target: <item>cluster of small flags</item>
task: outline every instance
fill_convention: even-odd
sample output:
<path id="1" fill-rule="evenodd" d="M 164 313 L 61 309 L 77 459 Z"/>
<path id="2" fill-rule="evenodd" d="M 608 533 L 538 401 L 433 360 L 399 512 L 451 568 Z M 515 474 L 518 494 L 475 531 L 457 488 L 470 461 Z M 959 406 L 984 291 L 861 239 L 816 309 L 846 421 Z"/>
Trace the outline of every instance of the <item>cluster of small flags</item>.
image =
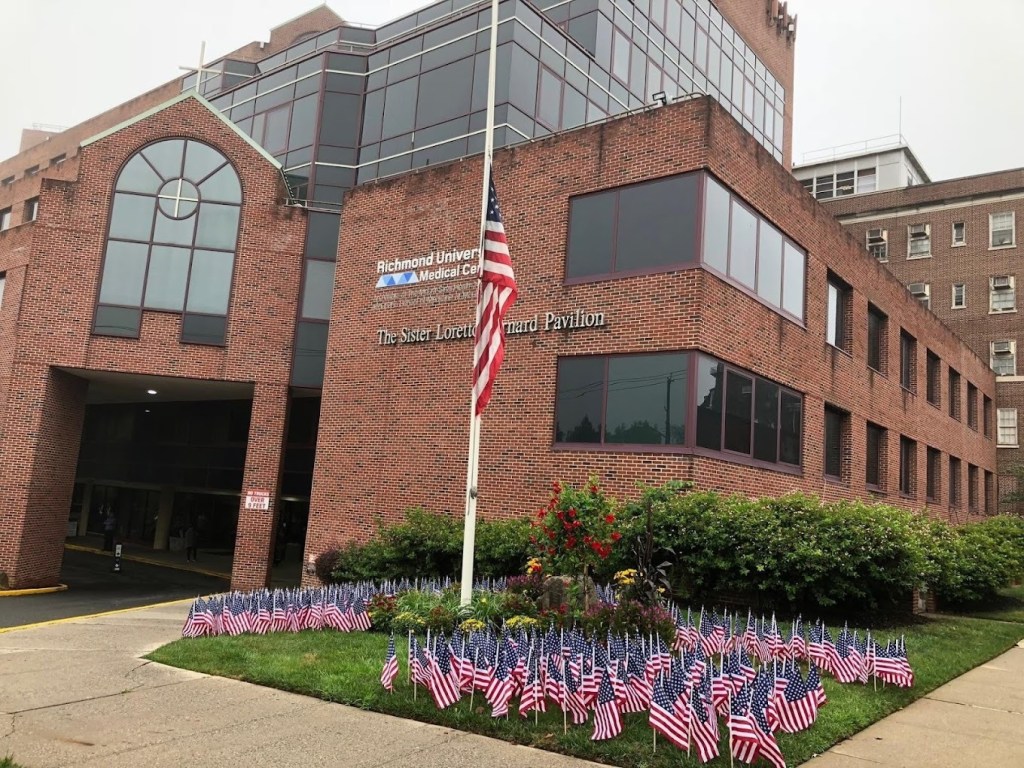
<path id="1" fill-rule="evenodd" d="M 696 623 L 688 609 L 685 618 L 679 609 L 672 605 L 671 612 L 675 625 L 675 639 L 673 650 L 700 648 L 709 657 L 741 648 L 763 665 L 792 660 L 808 660 L 843 683 L 861 682 L 866 683 L 873 677 L 895 686 L 908 687 L 913 686 L 913 672 L 908 662 L 904 639 L 892 639 L 883 647 L 868 632 L 861 634 L 845 625 L 834 642 L 829 628 L 818 620 L 807 629 L 799 616 L 790 625 L 788 633 L 782 632 L 774 615 L 768 620 L 763 617 L 759 621 L 749 610 L 743 632 L 736 632 L 738 623 L 736 614 L 720 618 L 715 610 L 709 614 L 702 610 Z"/>
<path id="2" fill-rule="evenodd" d="M 314 588 L 263 590 L 251 592 L 233 592 L 196 599 L 190 608 L 182 633 L 183 637 L 234 635 L 246 633 L 263 634 L 270 632 L 295 632 L 312 629 L 333 629 L 344 632 L 371 629 L 368 607 L 370 600 L 377 595 L 396 595 L 406 591 L 415 590 L 439 594 L 453 585 L 451 578 L 440 579 L 406 579 L 375 582 L 368 581 Z M 475 583 L 475 590 L 499 592 L 504 590 L 506 579 L 483 579 Z"/>
<path id="3" fill-rule="evenodd" d="M 723 717 L 733 758 L 747 764 L 762 758 L 778 768 L 786 766 L 775 733 L 795 733 L 810 727 L 827 700 L 820 678 L 822 668 L 841 681 L 867 682 L 871 676 L 896 685 L 911 686 L 913 678 L 902 640 L 880 647 L 866 635 L 863 643 L 845 627 L 834 644 L 827 627 L 817 621 L 806 637 L 799 619 L 791 625 L 789 638 L 784 640 L 775 622 L 757 621 L 750 615 L 744 633 L 731 633 L 731 622 L 704 615 L 695 623 L 673 608 L 677 633 L 671 649 L 661 638 L 610 634 L 601 641 L 586 637 L 579 629 L 541 631 L 520 629 L 463 633 L 457 627 L 450 638 L 442 633 L 422 639 L 409 633 L 407 669 L 411 684 L 426 688 L 439 708 L 447 708 L 466 698 L 483 697 L 495 718 L 546 712 L 549 703 L 562 710 L 563 726 L 588 724 L 593 713 L 593 740 L 611 739 L 622 733 L 624 713 L 646 713 L 650 726 L 667 741 L 707 762 L 719 755 L 719 716 Z M 391 692 L 401 671 L 392 635 L 380 681 Z"/>
<path id="4" fill-rule="evenodd" d="M 182 637 L 252 634 L 266 634 L 270 632 L 295 632 L 312 629 L 333 629 L 344 632 L 370 630 L 371 622 L 367 607 L 367 598 L 357 589 L 347 586 L 331 586 L 315 589 L 292 589 L 262 590 L 248 593 L 234 592 L 197 599 L 191 606 L 182 631 Z"/>

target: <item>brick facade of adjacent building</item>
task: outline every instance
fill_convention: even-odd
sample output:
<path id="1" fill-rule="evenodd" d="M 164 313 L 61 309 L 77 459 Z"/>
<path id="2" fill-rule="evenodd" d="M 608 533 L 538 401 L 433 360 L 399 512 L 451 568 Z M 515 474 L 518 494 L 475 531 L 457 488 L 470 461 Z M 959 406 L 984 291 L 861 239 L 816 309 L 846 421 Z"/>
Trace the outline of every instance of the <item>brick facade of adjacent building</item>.
<path id="1" fill-rule="evenodd" d="M 522 515 L 541 505 L 552 479 L 580 483 L 593 473 L 619 498 L 636 494 L 636 484 L 691 478 L 702 488 L 757 495 L 804 491 L 826 498 L 877 499 L 963 521 L 981 510 L 951 509 L 946 495 L 926 504 L 924 488 L 926 445 L 962 459 L 964 490 L 968 463 L 994 470 L 995 441 L 942 413 L 899 385 L 899 332 L 905 328 L 918 339 L 917 381 L 924 382 L 925 346 L 991 398 L 995 381 L 986 364 L 910 295 L 720 107 L 705 98 L 582 129 L 496 154 L 494 172 L 521 294 L 509 319 L 579 310 L 606 313 L 606 327 L 509 336 L 505 363 L 483 422 L 478 507 L 484 516 Z M 415 297 L 422 287 L 375 289 L 377 259 L 410 258 L 438 247 L 465 247 L 476 240 L 481 161 L 472 159 L 357 188 L 345 201 L 306 555 L 314 556 L 338 541 L 366 538 L 377 519 L 394 520 L 412 506 L 461 515 L 467 451 L 470 342 L 382 344 L 379 332 L 472 323 L 473 301 L 466 298 L 406 308 L 402 296 Z M 557 360 L 561 356 L 698 349 L 805 394 L 801 472 L 793 474 L 710 456 L 647 450 L 580 450 L 553 445 Z M 808 252 L 805 326 L 797 324 L 702 268 L 566 285 L 564 269 L 570 196 L 705 168 Z M 825 288 L 830 270 L 852 287 L 850 355 L 825 343 Z M 825 403 L 847 411 L 841 482 L 824 479 L 822 438 Z M 883 493 L 868 492 L 865 485 L 865 427 L 868 419 L 888 429 Z M 888 313 L 888 377 L 865 366 L 868 301 Z M 899 435 L 917 440 L 917 488 L 909 498 L 898 493 Z"/>
<path id="2" fill-rule="evenodd" d="M 864 244 L 869 229 L 884 229 L 888 238 L 887 267 L 904 286 L 918 283 L 928 285 L 931 310 L 986 362 L 990 362 L 994 344 L 1008 340 L 1015 346 L 1014 374 L 996 378 L 995 408 L 1024 414 L 1024 365 L 1019 361 L 1024 335 L 1019 312 L 1022 304 L 1019 298 L 1024 271 L 1020 269 L 1020 236 L 1016 231 L 1013 245 L 993 247 L 990 240 L 990 216 L 1012 212 L 1018 227 L 1024 220 L 1024 169 L 1015 169 L 833 200 L 824 203 L 858 242 Z M 1022 461 L 1017 441 L 1008 440 L 998 451 L 1001 497 L 1017 486 L 1010 471 Z M 1014 305 L 1009 311 L 992 311 L 993 278 L 1013 277 Z M 908 251 L 909 226 L 929 225 L 931 234 L 930 256 L 911 258 Z M 964 285 L 963 307 L 953 305 L 953 285 Z M 963 244 L 953 243 L 953 224 L 963 224 Z"/>

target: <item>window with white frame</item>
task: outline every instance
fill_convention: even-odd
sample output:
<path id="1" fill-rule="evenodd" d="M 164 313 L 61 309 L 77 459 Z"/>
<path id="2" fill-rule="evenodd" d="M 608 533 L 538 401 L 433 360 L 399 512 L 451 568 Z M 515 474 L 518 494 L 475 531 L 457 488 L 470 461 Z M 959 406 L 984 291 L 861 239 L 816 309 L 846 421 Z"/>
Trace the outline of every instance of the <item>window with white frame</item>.
<path id="1" fill-rule="evenodd" d="M 0 309 L 3 305 L 3 300 L 6 278 L 6 272 L 0 270 Z"/>
<path id="2" fill-rule="evenodd" d="M 856 190 L 857 194 L 877 191 L 877 185 L 876 168 L 862 169 L 857 171 Z"/>
<path id="3" fill-rule="evenodd" d="M 1004 212 L 1006 213 L 990 214 L 989 218 L 990 244 L 991 248 L 1009 247 L 1015 245 L 1015 212 Z"/>
<path id="4" fill-rule="evenodd" d="M 1012 446 L 1016 447 L 1018 445 L 1017 424 L 1017 408 L 999 408 L 997 411 L 997 444 L 1001 446 Z"/>
<path id="5" fill-rule="evenodd" d="M 11 225 L 12 209 L 9 207 L 0 211 L 0 232 L 9 229 Z"/>
<path id="6" fill-rule="evenodd" d="M 992 276 L 990 280 L 990 313 L 1012 312 L 1016 310 L 1015 299 L 1015 276 Z"/>
<path id="7" fill-rule="evenodd" d="M 868 229 L 866 235 L 866 247 L 870 254 L 881 262 L 888 262 L 888 234 L 886 229 L 881 228 Z"/>
<path id="8" fill-rule="evenodd" d="M 908 289 L 910 292 L 925 308 L 930 309 L 930 284 L 926 283 L 912 283 L 908 285 Z"/>
<path id="9" fill-rule="evenodd" d="M 931 256 L 930 233 L 930 224 L 915 224 L 908 226 L 908 245 L 907 258 L 922 258 Z"/>
<path id="10" fill-rule="evenodd" d="M 27 200 L 25 204 L 23 222 L 31 222 L 36 220 L 38 215 L 39 202 L 39 198 L 38 197 Z"/>
<path id="11" fill-rule="evenodd" d="M 952 286 L 952 303 L 951 305 L 953 309 L 960 309 L 966 307 L 966 287 L 964 283 L 954 283 Z"/>
<path id="12" fill-rule="evenodd" d="M 990 367 L 997 376 L 1016 376 L 1016 359 L 1015 350 L 1016 344 L 1014 340 L 998 340 L 990 343 Z"/>
<path id="13" fill-rule="evenodd" d="M 952 246 L 962 246 L 966 244 L 966 227 L 965 222 L 954 222 L 952 225 Z"/>

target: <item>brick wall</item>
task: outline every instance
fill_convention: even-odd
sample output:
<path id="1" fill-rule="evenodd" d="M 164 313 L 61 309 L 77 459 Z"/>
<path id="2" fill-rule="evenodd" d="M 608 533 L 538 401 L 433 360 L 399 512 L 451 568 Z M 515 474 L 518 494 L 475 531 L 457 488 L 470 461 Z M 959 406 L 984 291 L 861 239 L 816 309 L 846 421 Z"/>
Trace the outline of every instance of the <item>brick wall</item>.
<path id="1" fill-rule="evenodd" d="M 620 497 L 636 494 L 635 483 L 691 477 L 701 486 L 760 495 L 805 490 L 830 498 L 871 498 L 864 485 L 865 419 L 888 426 L 886 500 L 908 507 L 924 506 L 923 482 L 913 499 L 898 495 L 898 434 L 907 434 L 919 441 L 919 477 L 923 477 L 924 445 L 932 445 L 989 469 L 996 463 L 994 443 L 950 418 L 938 418 L 922 397 L 901 390 L 898 378 L 899 328 L 906 327 L 991 397 L 995 382 L 986 365 L 908 295 L 899 282 L 877 263 L 733 119 L 708 99 L 701 99 L 549 138 L 496 154 L 495 175 L 521 294 L 510 320 L 577 309 L 607 313 L 607 327 L 509 337 L 507 357 L 483 423 L 479 506 L 482 516 L 520 515 L 539 506 L 552 478 L 578 483 L 594 472 Z M 424 328 L 473 322 L 473 298 L 415 307 L 382 306 L 377 302 L 415 295 L 418 288 L 375 290 L 377 259 L 411 258 L 437 247 L 466 247 L 477 239 L 481 160 L 472 159 L 356 188 L 345 200 L 306 556 L 339 541 L 366 538 L 378 518 L 393 520 L 414 504 L 460 516 L 463 506 L 471 351 L 468 341 L 380 346 L 378 329 Z M 556 366 L 559 355 L 700 349 L 805 393 L 803 471 L 797 476 L 702 456 L 659 453 L 567 450 L 552 447 Z M 703 167 L 709 169 L 808 251 L 807 327 L 793 323 L 705 271 L 696 269 L 568 286 L 563 283 L 569 196 Z M 836 270 L 854 289 L 852 356 L 825 344 L 825 272 Z M 824 482 L 821 437 L 825 401 L 850 411 L 848 476 L 840 483 Z M 866 369 L 866 314 L 869 299 L 890 315 L 889 378 Z"/>
<path id="2" fill-rule="evenodd" d="M 889 238 L 887 267 L 902 284 L 925 283 L 930 287 L 931 310 L 986 363 L 990 360 L 990 343 L 1008 340 L 1018 344 L 1018 362 L 1024 340 L 1018 311 L 990 312 L 990 279 L 997 276 L 1014 276 L 1018 308 L 1023 305 L 1019 298 L 1024 272 L 1019 267 L 1019 237 L 1013 247 L 990 248 L 989 215 L 1013 211 L 1017 222 L 1024 222 L 1024 173 L 1020 169 L 917 186 L 876 194 L 836 199 L 823 204 L 830 211 L 836 211 L 853 238 L 864 244 L 868 229 L 885 229 Z M 1017 376 L 998 377 L 995 408 L 1014 408 L 1024 416 L 1024 364 L 1017 362 Z M 931 255 L 926 258 L 908 258 L 908 226 L 926 224 L 931 226 Z M 1021 451 L 1015 447 L 998 448 L 998 471 L 1001 476 L 1000 497 L 1010 490 L 1009 471 L 1022 461 Z M 957 283 L 965 285 L 966 307 L 952 307 L 952 286 Z M 953 245 L 953 223 L 964 223 L 965 244 Z"/>
<path id="3" fill-rule="evenodd" d="M 39 220 L 0 234 L 0 270 L 12 266 L 0 320 L 0 432 L 8 458 L 0 485 L 0 567 L 17 586 L 50 579 L 58 570 L 80 433 L 80 414 L 60 414 L 62 445 L 54 453 L 47 444 L 48 436 L 28 424 L 48 423 L 61 396 L 54 381 L 70 378 L 82 388 L 82 380 L 52 371 L 54 367 L 255 383 L 256 389 L 275 388 L 287 393 L 306 223 L 303 212 L 282 205 L 281 173 L 196 99 L 186 99 L 83 149 L 74 181 L 43 180 Z M 180 344 L 180 314 L 145 312 L 139 340 L 90 335 L 99 283 L 113 183 L 122 164 L 146 143 L 168 137 L 193 137 L 215 146 L 233 161 L 242 181 L 243 204 L 225 348 Z M 254 409 L 252 431 L 279 430 L 286 395 L 279 392 L 281 401 L 267 410 L 270 427 L 259 419 L 263 409 Z M 249 586 L 266 580 L 265 568 L 250 565 L 234 575 Z M 262 474 L 256 479 L 277 497 L 276 469 L 271 483 Z M 263 446 L 260 466 L 274 460 Z M 41 538 L 27 546 L 26 530 Z M 276 442 L 278 464 L 282 446 Z M 68 409 L 78 401 L 69 397 Z"/>

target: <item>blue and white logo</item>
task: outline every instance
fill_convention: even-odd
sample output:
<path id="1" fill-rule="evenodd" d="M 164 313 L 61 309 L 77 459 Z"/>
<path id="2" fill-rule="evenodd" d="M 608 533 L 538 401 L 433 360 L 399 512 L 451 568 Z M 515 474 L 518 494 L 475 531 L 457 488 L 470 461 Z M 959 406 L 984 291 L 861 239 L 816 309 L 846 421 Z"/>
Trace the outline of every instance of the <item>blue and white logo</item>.
<path id="1" fill-rule="evenodd" d="M 380 276 L 376 284 L 375 288 L 398 287 L 412 285 L 420 282 L 415 271 L 407 271 L 396 273 L 384 274 Z"/>

